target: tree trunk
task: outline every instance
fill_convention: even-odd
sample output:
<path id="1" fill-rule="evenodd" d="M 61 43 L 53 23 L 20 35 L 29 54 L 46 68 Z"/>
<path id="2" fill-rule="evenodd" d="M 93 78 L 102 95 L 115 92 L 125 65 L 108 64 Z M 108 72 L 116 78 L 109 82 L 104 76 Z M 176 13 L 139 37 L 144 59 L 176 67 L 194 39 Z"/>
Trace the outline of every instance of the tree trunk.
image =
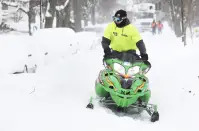
<path id="1" fill-rule="evenodd" d="M 75 27 L 75 31 L 78 31 L 76 32 L 81 31 L 82 26 L 81 25 L 81 12 L 80 14 L 81 10 L 81 7 L 80 2 L 82 1 L 78 0 L 73 0 L 73 7 L 74 13 Z"/>
<path id="2" fill-rule="evenodd" d="M 29 2 L 29 11 L 27 12 L 28 16 L 28 23 L 29 31 L 29 35 L 32 35 L 34 31 L 33 23 L 34 25 L 36 21 L 36 13 L 34 9 L 35 4 L 36 3 L 32 0 L 30 1 Z"/>
<path id="3" fill-rule="evenodd" d="M 94 26 L 96 24 L 95 15 L 95 0 L 92 0 L 91 14 L 91 21 Z"/>
<path id="4" fill-rule="evenodd" d="M 173 0 L 171 0 L 171 9 L 172 21 L 172 28 L 175 29 L 175 23 L 174 25 L 175 21 L 174 10 L 174 5 Z"/>
<path id="5" fill-rule="evenodd" d="M 52 28 L 53 26 L 53 22 L 55 15 L 55 8 L 57 0 L 49 0 L 49 3 L 48 4 L 50 5 L 49 10 L 46 11 L 49 12 L 50 16 L 51 14 L 51 17 L 47 16 L 45 18 L 45 28 Z"/>
<path id="6" fill-rule="evenodd" d="M 181 16 L 182 30 L 182 41 L 184 42 L 184 46 L 186 46 L 186 28 L 184 24 L 185 23 L 184 20 L 184 5 L 183 0 L 181 0 Z"/>
<path id="7" fill-rule="evenodd" d="M 95 6 L 93 5 L 91 9 L 91 20 L 93 25 L 97 24 L 96 23 L 95 16 Z"/>
<path id="8" fill-rule="evenodd" d="M 65 14 L 64 23 L 65 28 L 66 27 L 70 27 L 70 0 L 67 6 L 66 6 L 64 10 L 66 15 Z"/>

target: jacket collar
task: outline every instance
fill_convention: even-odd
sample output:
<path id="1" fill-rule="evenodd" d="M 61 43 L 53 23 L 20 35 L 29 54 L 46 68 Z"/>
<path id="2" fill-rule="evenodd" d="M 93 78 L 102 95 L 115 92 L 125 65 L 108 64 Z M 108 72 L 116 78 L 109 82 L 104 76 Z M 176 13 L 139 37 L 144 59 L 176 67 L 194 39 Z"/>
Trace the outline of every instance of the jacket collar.
<path id="1" fill-rule="evenodd" d="M 114 22 L 118 28 L 122 28 L 130 24 L 130 22 L 128 18 L 127 18 L 124 20 L 119 24 L 117 24 Z"/>

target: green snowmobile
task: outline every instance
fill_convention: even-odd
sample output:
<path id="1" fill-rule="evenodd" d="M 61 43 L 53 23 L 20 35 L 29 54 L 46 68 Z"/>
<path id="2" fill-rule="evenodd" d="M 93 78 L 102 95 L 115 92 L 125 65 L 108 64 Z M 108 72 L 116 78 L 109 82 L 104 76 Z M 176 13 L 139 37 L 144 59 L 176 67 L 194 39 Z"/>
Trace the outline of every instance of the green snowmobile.
<path id="1" fill-rule="evenodd" d="M 147 61 L 137 60 L 133 60 L 127 61 L 125 57 L 123 57 L 119 59 L 117 58 L 111 58 L 104 60 L 105 69 L 100 71 L 100 72 L 95 84 L 95 90 L 97 95 L 100 99 L 99 102 L 104 105 L 108 107 L 113 106 L 115 106 L 121 109 L 137 109 L 140 114 L 142 110 L 146 110 L 151 117 L 151 122 L 154 122 L 159 120 L 159 114 L 157 110 L 157 106 L 152 104 L 148 104 L 148 102 L 151 96 L 151 92 L 149 88 L 148 87 L 148 83 L 149 83 L 148 79 L 145 75 L 150 69 L 151 68 L 151 64 Z M 87 107 L 93 109 L 94 107 L 93 102 L 93 98 L 91 97 L 90 101 Z"/>

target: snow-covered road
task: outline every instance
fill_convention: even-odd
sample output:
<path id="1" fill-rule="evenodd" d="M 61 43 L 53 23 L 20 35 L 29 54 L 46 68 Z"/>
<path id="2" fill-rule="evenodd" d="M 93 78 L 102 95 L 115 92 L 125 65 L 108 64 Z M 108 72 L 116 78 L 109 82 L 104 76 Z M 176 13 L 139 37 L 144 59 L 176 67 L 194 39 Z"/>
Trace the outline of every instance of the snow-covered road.
<path id="1" fill-rule="evenodd" d="M 144 131 L 148 130 L 155 131 L 189 131 L 196 131 L 199 129 L 197 125 L 197 119 L 199 116 L 199 106 L 198 102 L 199 98 L 199 73 L 198 50 L 199 46 L 198 43 L 188 45 L 185 49 L 184 45 L 174 35 L 170 28 L 165 25 L 165 29 L 162 35 L 153 36 L 149 33 L 142 34 L 144 40 L 149 54 L 149 59 L 152 64 L 152 68 L 148 75 L 150 82 L 150 87 L 152 91 L 152 96 L 150 102 L 158 105 L 158 109 L 160 114 L 160 121 L 153 123 L 149 122 L 150 118 L 146 112 L 140 115 L 118 117 L 109 110 L 101 107 L 97 103 L 94 110 L 90 110 L 85 108 L 89 101 L 90 95 L 95 95 L 94 90 L 94 83 L 100 70 L 103 69 L 102 61 L 103 51 L 100 44 L 100 38 L 98 33 L 88 32 L 74 33 L 74 32 L 62 29 L 41 31 L 39 34 L 32 37 L 26 36 L 0 36 L 0 61 L 1 59 L 0 72 L 0 131 L 80 131 L 78 130 L 86 131 L 135 130 Z M 9 74 L 13 68 L 19 68 L 29 61 L 38 65 L 37 73 L 33 74 Z M 32 58 L 27 57 L 28 54 L 32 54 Z M 46 51 L 49 54 L 45 55 Z"/>

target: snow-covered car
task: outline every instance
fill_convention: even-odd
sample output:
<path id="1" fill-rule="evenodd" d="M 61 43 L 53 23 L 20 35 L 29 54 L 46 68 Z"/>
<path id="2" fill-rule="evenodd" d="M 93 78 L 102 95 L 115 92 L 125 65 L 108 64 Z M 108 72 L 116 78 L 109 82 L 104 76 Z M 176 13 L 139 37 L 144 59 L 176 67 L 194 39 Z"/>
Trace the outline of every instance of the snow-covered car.
<path id="1" fill-rule="evenodd" d="M 76 34 L 72 29 L 66 28 L 54 28 L 50 29 L 42 29 L 37 31 L 33 36 L 23 35 L 19 36 L 11 35 L 6 35 L 1 37 L 0 50 L 1 48 L 0 54 L 0 58 L 1 62 L 0 67 L 1 71 L 0 72 L 16 74 L 19 73 L 28 72 L 34 73 L 37 68 L 50 64 L 55 63 L 60 60 L 64 60 L 65 57 L 70 54 L 74 54 L 78 52 L 78 42 L 76 41 L 75 34 Z"/>
<path id="2" fill-rule="evenodd" d="M 28 45 L 25 39 L 25 37 L 13 36 L 1 36 L 1 40 L 0 47 L 1 51 L 0 52 L 0 57 L 1 63 L 0 65 L 1 73 L 10 73 L 23 72 L 24 70 L 25 65 L 29 63 L 27 63 L 28 57 L 28 53 L 29 55 L 27 48 L 28 50 Z"/>

